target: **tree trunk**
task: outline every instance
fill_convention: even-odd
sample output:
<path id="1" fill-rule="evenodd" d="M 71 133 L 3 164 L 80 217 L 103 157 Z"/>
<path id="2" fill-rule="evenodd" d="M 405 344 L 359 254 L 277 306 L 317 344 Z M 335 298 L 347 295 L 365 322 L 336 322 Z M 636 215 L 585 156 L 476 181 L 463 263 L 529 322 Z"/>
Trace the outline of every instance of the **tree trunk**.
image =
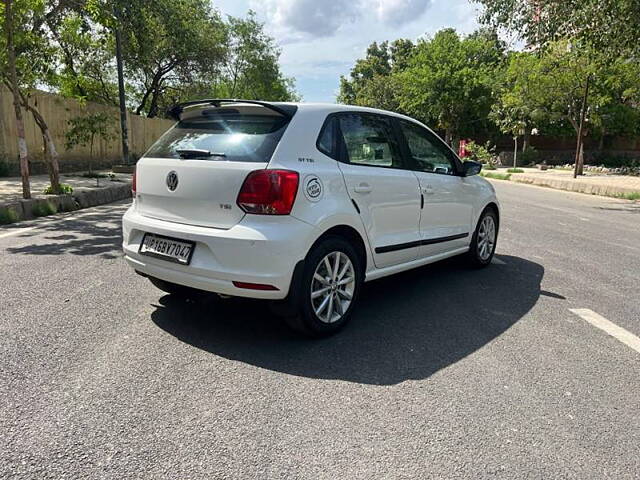
<path id="1" fill-rule="evenodd" d="M 31 197 L 29 174 L 28 156 L 24 125 L 20 103 L 15 58 L 15 49 L 13 41 L 13 21 L 12 6 L 13 0 L 5 0 L 5 24 L 7 40 L 7 55 L 8 67 L 10 78 L 10 83 L 12 87 L 13 102 L 16 120 L 19 156 L 20 160 L 20 169 L 22 180 L 22 190 L 24 199 L 30 199 Z"/>
<path id="2" fill-rule="evenodd" d="M 445 142 L 450 146 L 452 145 L 453 137 L 453 132 L 451 128 L 447 128 L 445 132 Z"/>
<path id="3" fill-rule="evenodd" d="M 158 103 L 158 99 L 160 95 L 161 82 L 159 82 L 152 92 L 150 104 L 148 113 L 146 118 L 153 118 L 157 116 L 159 110 Z"/>
<path id="4" fill-rule="evenodd" d="M 583 134 L 582 141 L 581 143 L 580 141 L 580 152 L 578 156 L 579 164 L 578 171 L 578 175 L 584 175 L 584 138 L 585 136 Z"/>
<path id="5" fill-rule="evenodd" d="M 89 167 L 89 172 L 91 175 L 92 171 L 93 153 L 94 135 L 94 134 L 91 135 L 90 144 L 90 148 Z"/>
<path id="6" fill-rule="evenodd" d="M 115 30 L 116 48 L 117 76 L 118 78 L 119 102 L 120 114 L 121 136 L 122 146 L 123 164 L 128 165 L 129 163 L 129 146 L 127 122 L 126 99 L 125 92 L 123 66 L 122 51 L 122 46 L 120 30 L 116 26 Z"/>
<path id="7" fill-rule="evenodd" d="M 528 148 L 530 143 L 531 129 L 532 131 L 531 127 L 527 126 L 524 129 L 524 135 L 522 147 L 522 152 L 526 152 Z"/>
<path id="8" fill-rule="evenodd" d="M 49 174 L 51 188 L 54 193 L 60 193 L 59 166 L 57 150 L 49 129 L 47 124 L 44 118 L 36 107 L 29 104 L 26 96 L 20 94 L 23 106 L 32 113 L 33 117 L 41 132 L 45 146 L 45 161 L 46 161 Z"/>
<path id="9" fill-rule="evenodd" d="M 514 152 L 513 167 L 514 169 L 517 168 L 517 162 L 518 144 L 518 138 L 516 135 L 514 138 Z"/>
<path id="10" fill-rule="evenodd" d="M 575 157 L 574 178 L 583 174 L 583 164 L 584 156 L 583 156 L 584 128 L 587 106 L 591 77 L 588 74 L 586 81 L 584 94 L 580 116 L 580 121 L 579 125 L 576 152 Z"/>

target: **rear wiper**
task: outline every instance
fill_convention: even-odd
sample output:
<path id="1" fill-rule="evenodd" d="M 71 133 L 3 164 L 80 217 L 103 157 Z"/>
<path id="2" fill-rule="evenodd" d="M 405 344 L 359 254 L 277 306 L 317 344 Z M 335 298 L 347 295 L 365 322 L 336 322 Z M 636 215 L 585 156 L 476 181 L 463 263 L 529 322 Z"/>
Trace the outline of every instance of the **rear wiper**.
<path id="1" fill-rule="evenodd" d="M 199 158 L 216 156 L 219 157 L 226 157 L 226 153 L 220 153 L 212 152 L 208 150 L 200 149 L 179 149 L 175 151 L 177 152 L 181 158 Z"/>

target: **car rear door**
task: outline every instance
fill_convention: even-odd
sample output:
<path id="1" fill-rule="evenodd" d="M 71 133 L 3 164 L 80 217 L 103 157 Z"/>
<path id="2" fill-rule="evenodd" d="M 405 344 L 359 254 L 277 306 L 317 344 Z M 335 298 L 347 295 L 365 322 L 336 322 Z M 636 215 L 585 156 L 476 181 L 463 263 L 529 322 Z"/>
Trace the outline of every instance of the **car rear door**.
<path id="1" fill-rule="evenodd" d="M 179 122 L 154 144 L 136 165 L 136 209 L 142 215 L 172 222 L 225 229 L 233 228 L 246 214 L 235 202 L 246 176 L 252 171 L 266 168 L 288 124 L 290 119 L 264 107 L 239 103 L 231 106 L 201 108 L 185 113 Z"/>
<path id="2" fill-rule="evenodd" d="M 407 162 L 411 163 L 420 184 L 420 193 L 422 197 L 422 206 L 420 218 L 420 236 L 421 246 L 418 253 L 419 257 L 424 258 L 462 248 L 469 244 L 472 232 L 471 227 L 474 194 L 474 190 L 459 173 L 461 166 L 460 162 L 450 150 L 436 135 L 414 122 L 398 119 L 397 122 L 401 136 L 403 151 Z"/>
<path id="3" fill-rule="evenodd" d="M 341 160 L 339 164 L 350 196 L 362 219 L 366 229 L 376 267 L 381 268 L 407 262 L 416 259 L 418 254 L 419 236 L 420 204 L 419 183 L 414 173 L 405 168 L 397 136 L 388 117 L 369 113 L 336 113 L 338 145 Z"/>

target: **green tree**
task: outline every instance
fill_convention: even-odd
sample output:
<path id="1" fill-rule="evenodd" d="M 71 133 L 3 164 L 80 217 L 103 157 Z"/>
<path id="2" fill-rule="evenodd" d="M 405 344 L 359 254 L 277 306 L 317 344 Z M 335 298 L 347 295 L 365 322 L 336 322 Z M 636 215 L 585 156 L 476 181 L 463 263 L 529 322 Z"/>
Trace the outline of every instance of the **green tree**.
<path id="1" fill-rule="evenodd" d="M 400 110 L 399 85 L 399 79 L 395 76 L 407 68 L 416 46 L 408 39 L 398 39 L 391 43 L 387 42 L 378 43 L 374 42 L 368 47 L 365 58 L 357 60 L 348 78 L 341 76 L 340 81 L 340 88 L 337 100 L 341 103 L 359 105 L 396 111 Z"/>
<path id="2" fill-rule="evenodd" d="M 544 111 L 541 107 L 538 89 L 540 80 L 539 63 L 539 56 L 530 52 L 519 52 L 511 54 L 503 79 L 503 84 L 500 89 L 500 94 L 491 108 L 490 117 L 496 124 L 502 132 L 512 136 L 517 143 L 517 136 L 524 135 L 522 150 L 527 150 L 532 129 L 536 127 L 540 128 L 546 118 Z"/>
<path id="3" fill-rule="evenodd" d="M 68 151 L 78 145 L 90 147 L 90 153 L 88 167 L 90 175 L 93 171 L 92 167 L 93 163 L 94 142 L 97 138 L 105 141 L 109 141 L 116 137 L 115 130 L 111 124 L 112 120 L 109 116 L 102 112 L 73 118 L 68 121 L 69 128 L 65 134 L 66 141 L 65 147 Z"/>
<path id="4" fill-rule="evenodd" d="M 0 50 L 0 81 L 12 92 L 18 126 L 23 186 L 28 175 L 26 144 L 24 140 L 21 107 L 31 113 L 41 132 L 45 153 L 44 158 L 48 168 L 52 192 L 60 192 L 58 154 L 46 120 L 39 110 L 36 104 L 31 102 L 30 95 L 37 85 L 50 82 L 56 50 L 49 36 L 43 34 L 42 30 L 47 20 L 66 8 L 66 3 L 62 0 L 47 2 L 36 0 L 20 0 L 0 3 L 4 10 L 0 26 L 2 30 Z M 23 187 L 23 197 L 31 194 Z"/>
<path id="5" fill-rule="evenodd" d="M 488 115 L 494 100 L 495 80 L 500 77 L 505 60 L 504 50 L 496 47 L 495 38 L 483 32 L 462 39 L 452 28 L 438 31 L 433 38 L 419 41 L 412 56 L 409 68 L 400 74 L 401 97 L 400 106 L 406 112 L 445 131 L 445 140 L 450 144 L 460 135 L 469 135 L 490 128 Z"/>
<path id="6" fill-rule="evenodd" d="M 195 96 L 221 98 L 235 98 L 258 99 L 276 101 L 298 101 L 299 97 L 296 92 L 293 80 L 284 76 L 279 65 L 280 50 L 276 46 L 274 39 L 264 31 L 264 24 L 258 21 L 254 12 L 250 11 L 246 18 L 229 17 L 224 56 L 218 66 L 217 75 L 205 76 L 188 90 L 189 96 Z"/>
<path id="7" fill-rule="evenodd" d="M 474 0 L 486 7 L 480 19 L 496 28 L 505 28 L 518 34 L 528 41 L 530 45 L 544 46 L 563 38 L 573 39 L 616 57 L 624 52 L 637 56 L 640 51 L 640 2 L 635 0 Z"/>

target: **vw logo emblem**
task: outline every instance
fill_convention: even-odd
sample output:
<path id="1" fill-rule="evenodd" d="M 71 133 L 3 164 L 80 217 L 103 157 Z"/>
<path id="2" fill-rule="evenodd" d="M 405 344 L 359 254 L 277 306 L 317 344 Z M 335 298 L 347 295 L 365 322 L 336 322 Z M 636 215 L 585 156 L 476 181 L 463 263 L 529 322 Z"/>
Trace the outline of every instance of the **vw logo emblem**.
<path id="1" fill-rule="evenodd" d="M 166 182 L 167 186 L 170 191 L 175 191 L 177 187 L 179 182 L 177 173 L 174 171 L 170 171 L 172 172 L 169 172 L 166 178 Z"/>

